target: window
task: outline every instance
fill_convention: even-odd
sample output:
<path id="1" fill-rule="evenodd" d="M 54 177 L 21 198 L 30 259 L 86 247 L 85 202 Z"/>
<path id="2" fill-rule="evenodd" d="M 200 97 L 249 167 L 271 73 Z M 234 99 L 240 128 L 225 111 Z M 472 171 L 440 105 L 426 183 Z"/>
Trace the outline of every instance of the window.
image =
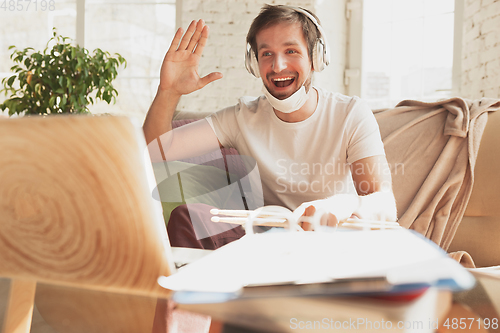
<path id="1" fill-rule="evenodd" d="M 23 11 L 9 10 L 9 0 L 1 0 L 6 1 L 7 9 L 0 9 L 0 18 L 2 25 L 0 44 L 0 77 L 8 76 L 12 63 L 9 58 L 10 52 L 7 47 L 14 44 L 19 48 L 30 46 L 38 50 L 45 48 L 46 43 L 52 34 L 52 27 L 56 27 L 59 33 L 75 40 L 91 51 L 96 48 L 100 48 L 111 53 L 120 53 L 128 62 L 127 69 L 121 70 L 114 84 L 119 93 L 116 104 L 109 105 L 103 102 L 89 107 L 93 113 L 107 112 L 124 114 L 142 119 L 155 95 L 159 80 L 159 66 L 175 33 L 176 19 L 176 5 L 175 0 L 138 1 L 126 0 L 37 0 L 38 9 L 33 8 L 35 0 L 31 0 L 31 8 L 25 8 L 30 0 L 19 0 L 24 6 Z M 41 3 L 53 2 L 53 8 L 42 10 Z"/>
<path id="2" fill-rule="evenodd" d="M 427 101 L 433 101 L 443 98 L 451 97 L 453 92 L 454 66 L 454 40 L 455 0 L 363 0 L 362 10 L 361 37 L 358 43 L 362 43 L 361 47 L 360 68 L 360 83 L 357 91 L 348 91 L 354 94 L 358 94 L 369 102 L 372 108 L 392 107 L 403 99 L 415 99 Z"/>

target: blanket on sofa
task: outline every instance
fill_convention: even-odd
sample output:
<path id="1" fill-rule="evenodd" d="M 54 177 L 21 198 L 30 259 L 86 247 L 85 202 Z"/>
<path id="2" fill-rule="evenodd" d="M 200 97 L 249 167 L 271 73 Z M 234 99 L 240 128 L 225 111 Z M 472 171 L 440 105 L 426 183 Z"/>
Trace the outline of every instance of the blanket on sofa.
<path id="1" fill-rule="evenodd" d="M 496 99 L 466 100 L 459 98 L 452 98 L 446 100 L 430 103 L 408 100 L 402 101 L 393 109 L 374 110 L 375 115 L 378 121 L 388 160 L 393 176 L 393 188 L 397 203 L 399 223 L 403 226 L 417 231 L 447 250 L 465 211 L 474 183 L 474 167 L 483 131 L 487 122 L 488 112 L 500 110 L 500 101 Z"/>

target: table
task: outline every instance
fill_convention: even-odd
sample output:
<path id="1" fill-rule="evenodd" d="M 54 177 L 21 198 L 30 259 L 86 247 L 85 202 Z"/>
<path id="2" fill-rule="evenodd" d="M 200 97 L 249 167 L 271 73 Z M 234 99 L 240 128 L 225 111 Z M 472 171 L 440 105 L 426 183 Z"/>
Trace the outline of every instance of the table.
<path id="1" fill-rule="evenodd" d="M 63 333 L 82 332 L 103 333 L 118 332 L 122 333 L 133 332 L 151 332 L 157 300 L 156 298 L 133 295 L 126 295 L 49 285 L 38 283 L 35 301 L 35 307 L 31 332 L 36 333 Z M 439 324 L 438 333 L 455 332 L 500 332 L 500 327 L 493 325 L 494 320 L 500 320 L 499 310 L 494 304 L 500 297 L 500 281 L 492 278 L 481 277 L 473 290 L 453 294 L 453 306 L 452 306 Z M 179 308 L 214 314 L 216 318 L 231 323 L 218 330 L 223 333 L 264 332 L 276 332 L 281 328 L 269 320 L 269 316 L 257 316 L 258 312 L 262 311 L 265 303 L 271 309 L 284 300 L 266 300 L 258 300 L 248 303 L 245 309 L 250 315 L 237 317 L 234 311 L 239 311 L 237 303 L 228 303 L 215 306 L 193 306 L 181 305 Z M 354 303 L 348 300 L 333 302 L 331 298 L 324 297 L 320 298 L 288 299 L 288 307 L 296 310 L 288 312 L 283 308 L 274 313 L 283 316 L 282 321 L 299 324 L 300 320 L 307 323 L 307 318 L 301 316 L 306 312 L 299 308 L 308 307 L 314 311 L 323 311 L 320 316 L 331 316 L 330 310 L 336 308 L 339 312 L 343 307 L 346 312 Z M 3 323 L 10 279 L 0 278 L 0 323 Z M 466 324 L 469 326 L 471 322 L 470 318 L 474 318 L 473 326 L 462 329 L 452 327 L 453 318 L 457 318 L 457 326 L 461 318 L 467 318 Z M 212 333 L 217 331 L 217 321 L 213 320 Z M 311 329 L 301 330 L 297 327 L 294 331 L 315 332 Z M 449 327 L 443 326 L 445 319 L 449 320 Z M 444 307 L 450 304 L 445 300 L 440 307 Z M 490 324 L 488 328 L 484 327 L 488 318 Z M 357 308 L 362 315 L 363 305 Z M 297 322 L 289 322 L 295 316 Z M 259 321 L 265 324 L 254 324 Z M 376 331 L 392 331 L 380 329 Z M 266 324 L 267 330 L 262 329 Z"/>

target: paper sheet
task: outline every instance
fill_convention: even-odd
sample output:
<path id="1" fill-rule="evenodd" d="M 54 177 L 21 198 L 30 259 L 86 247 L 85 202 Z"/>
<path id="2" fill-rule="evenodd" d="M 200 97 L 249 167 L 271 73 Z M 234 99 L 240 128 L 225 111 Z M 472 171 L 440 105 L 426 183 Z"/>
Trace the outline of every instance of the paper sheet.
<path id="1" fill-rule="evenodd" d="M 246 285 L 283 283 L 302 283 L 325 282 L 343 278 L 369 277 L 384 276 L 393 284 L 422 283 L 434 284 L 440 280 L 453 280 L 461 288 L 470 288 L 474 283 L 474 278 L 456 262 L 448 258 L 443 250 L 426 239 L 407 230 L 386 230 L 384 231 L 358 231 L 329 233 L 311 232 L 270 232 L 244 237 L 217 250 L 211 254 L 183 268 L 177 273 L 169 277 L 159 278 L 159 284 L 166 288 L 177 291 L 190 291 L 231 293 L 236 292 Z"/>

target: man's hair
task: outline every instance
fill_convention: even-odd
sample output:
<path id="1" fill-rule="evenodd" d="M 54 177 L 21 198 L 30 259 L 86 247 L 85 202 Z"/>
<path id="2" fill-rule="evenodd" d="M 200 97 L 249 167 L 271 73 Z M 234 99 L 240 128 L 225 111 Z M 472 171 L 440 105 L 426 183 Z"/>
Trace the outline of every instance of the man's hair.
<path id="1" fill-rule="evenodd" d="M 261 10 L 258 16 L 253 21 L 247 35 L 247 42 L 250 46 L 256 57 L 258 59 L 256 35 L 262 30 L 281 23 L 300 23 L 308 48 L 309 58 L 312 62 L 313 49 L 316 41 L 321 35 L 315 24 L 305 15 L 289 7 L 280 5 L 270 5 L 266 4 Z M 316 15 L 308 10 L 301 8 L 313 16 L 320 25 L 320 22 Z"/>

